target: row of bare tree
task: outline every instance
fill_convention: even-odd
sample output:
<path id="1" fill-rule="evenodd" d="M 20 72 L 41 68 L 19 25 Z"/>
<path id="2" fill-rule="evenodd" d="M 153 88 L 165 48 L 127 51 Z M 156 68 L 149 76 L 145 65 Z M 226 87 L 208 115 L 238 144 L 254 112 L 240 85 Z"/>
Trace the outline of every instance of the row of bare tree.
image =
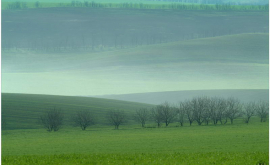
<path id="1" fill-rule="evenodd" d="M 190 100 L 183 101 L 176 105 L 171 105 L 166 102 L 160 105 L 158 105 L 150 110 L 143 108 L 136 111 L 135 119 L 144 127 L 146 122 L 152 120 L 156 123 L 159 128 L 163 122 L 167 127 L 170 123 L 178 121 L 182 127 L 187 120 L 190 126 L 191 126 L 194 121 L 201 125 L 204 123 L 207 125 L 211 122 L 215 125 L 219 122 L 222 124 L 226 124 L 230 119 L 231 125 L 236 118 L 243 117 L 245 123 L 249 123 L 251 117 L 256 115 L 260 117 L 260 121 L 262 122 L 266 121 L 269 111 L 269 107 L 267 102 L 251 102 L 243 104 L 237 99 L 231 97 L 231 98 L 226 99 L 214 97 L 213 98 L 205 97 L 197 97 Z"/>
<path id="2" fill-rule="evenodd" d="M 166 127 L 173 122 L 179 122 L 182 127 L 186 121 L 191 126 L 193 122 L 197 122 L 198 126 L 203 124 L 208 125 L 210 122 L 216 125 L 220 122 L 220 124 L 226 124 L 229 120 L 232 125 L 235 118 L 243 117 L 245 123 L 249 123 L 251 117 L 256 115 L 260 117 L 260 121 L 262 122 L 266 121 L 269 111 L 269 106 L 268 102 L 251 102 L 243 104 L 237 99 L 231 97 L 226 99 L 222 98 L 212 97 L 214 98 L 204 97 L 196 97 L 192 99 L 180 102 L 178 105 L 171 105 L 166 102 L 162 104 L 156 106 L 150 109 L 144 108 L 138 109 L 133 116 L 133 119 L 141 124 L 142 127 L 145 127 L 146 122 L 154 121 L 159 128 L 163 122 Z M 54 109 L 48 111 L 40 117 L 40 122 L 49 132 L 54 131 L 58 131 L 63 124 L 64 115 L 61 110 Z M 90 126 L 95 124 L 95 118 L 90 111 L 77 111 L 71 118 L 71 120 L 75 126 L 79 126 L 83 130 Z M 127 122 L 127 116 L 125 112 L 120 110 L 111 110 L 107 112 L 106 120 L 117 129 L 124 123 Z"/>
<path id="3" fill-rule="evenodd" d="M 54 108 L 52 109 L 47 111 L 42 115 L 40 116 L 39 120 L 40 124 L 44 126 L 49 132 L 54 131 L 58 131 L 61 127 L 63 124 L 64 119 L 64 115 L 60 108 L 58 109 Z M 86 130 L 86 128 L 90 126 L 95 124 L 95 118 L 93 114 L 89 111 L 83 110 L 82 111 L 78 111 L 70 118 L 73 124 L 73 126 L 79 126 L 82 130 Z M 126 118 L 124 111 L 114 110 L 112 110 L 107 113 L 107 118 L 110 123 L 115 126 L 115 129 L 118 129 L 119 126 L 127 121 Z"/>

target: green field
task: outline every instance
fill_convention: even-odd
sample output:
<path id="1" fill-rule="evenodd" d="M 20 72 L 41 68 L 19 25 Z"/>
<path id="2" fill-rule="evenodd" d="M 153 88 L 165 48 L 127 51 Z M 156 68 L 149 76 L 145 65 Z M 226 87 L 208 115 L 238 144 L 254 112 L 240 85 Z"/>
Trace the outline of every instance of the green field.
<path id="1" fill-rule="evenodd" d="M 106 125 L 110 124 L 106 120 L 106 113 L 110 110 L 118 109 L 120 110 L 124 110 L 128 113 L 132 114 L 136 111 L 134 110 L 144 107 L 148 108 L 153 106 L 149 104 L 134 103 L 130 102 L 121 101 L 106 99 L 101 99 L 85 97 L 69 97 L 61 96 L 39 95 L 13 94 L 8 94 L 4 93 L 2 96 L 2 117 L 7 123 L 5 129 L 21 129 L 40 128 L 42 127 L 38 124 L 38 120 L 43 113 L 48 110 L 54 108 L 62 110 L 65 116 L 65 126 L 71 126 L 72 124 L 69 120 L 76 111 L 83 110 L 91 111 L 95 117 L 97 124 Z"/>
<path id="2" fill-rule="evenodd" d="M 7 126 L 2 132 L 2 163 L 5 164 L 117 164 L 249 164 L 268 163 L 269 126 L 267 121 L 261 123 L 259 117 L 252 117 L 249 124 L 245 124 L 242 118 L 238 118 L 233 124 L 219 125 L 205 125 L 199 126 L 195 123 L 191 126 L 186 122 L 182 128 L 177 122 L 171 124 L 167 127 L 156 128 L 156 125 L 152 121 L 146 122 L 146 128 L 141 128 L 140 124 L 132 121 L 132 118 L 128 118 L 129 122 L 120 126 L 120 130 L 113 130 L 114 126 L 109 126 L 104 116 L 108 109 L 122 109 L 131 117 L 135 109 L 141 107 L 151 107 L 153 105 L 112 100 L 80 97 L 55 96 L 37 95 L 13 94 L 2 94 L 2 117 L 7 122 Z M 64 123 L 63 128 L 56 132 L 48 132 L 37 123 L 38 117 L 48 107 L 53 107 L 61 108 L 66 116 L 72 115 L 75 110 L 82 109 L 91 110 L 98 118 L 98 124 L 90 127 L 85 132 L 78 128 L 73 128 L 69 122 Z M 34 129 L 22 129 L 24 128 L 36 128 Z"/>
<path id="3" fill-rule="evenodd" d="M 167 128 L 148 128 L 142 129 L 135 125 L 127 125 L 118 130 L 114 130 L 110 127 L 102 128 L 92 127 L 86 131 L 82 131 L 78 129 L 70 128 L 63 129 L 58 132 L 47 133 L 45 129 L 11 130 L 6 130 L 2 131 L 2 163 L 5 164 L 258 164 L 259 162 L 268 164 L 268 143 L 269 136 L 268 123 L 260 123 L 258 118 L 252 118 L 250 124 L 246 125 L 242 120 L 238 120 L 234 125 L 200 126 L 195 125 L 191 126 L 177 127 L 172 126 Z"/>

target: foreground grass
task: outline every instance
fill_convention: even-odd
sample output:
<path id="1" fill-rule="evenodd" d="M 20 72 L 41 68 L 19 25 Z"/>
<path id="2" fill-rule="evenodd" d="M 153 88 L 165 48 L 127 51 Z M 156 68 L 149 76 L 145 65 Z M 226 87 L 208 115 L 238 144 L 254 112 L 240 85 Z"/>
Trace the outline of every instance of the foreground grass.
<path id="1" fill-rule="evenodd" d="M 178 153 L 166 154 L 168 153 L 150 154 L 139 153 L 133 154 L 91 154 L 87 155 L 81 154 L 56 155 L 36 156 L 16 156 L 18 157 L 11 156 L 7 156 L 2 158 L 2 164 L 18 164 L 22 165 L 27 164 L 37 164 L 41 165 L 54 164 L 63 164 L 67 165 L 76 164 L 113 164 L 160 164 L 183 164 L 188 165 L 199 164 L 203 165 L 208 164 L 239 164 L 251 165 L 260 164 L 268 164 L 268 153 L 262 153 L 258 152 L 250 153 L 222 153 L 217 152 L 213 153 L 194 153 L 190 154 L 184 153 Z"/>
<path id="2" fill-rule="evenodd" d="M 2 163 L 5 164 L 251 164 L 268 163 L 268 138 L 268 123 L 263 123 L 253 120 L 249 125 L 238 123 L 233 125 L 201 126 L 167 127 L 169 128 L 147 128 L 143 129 L 136 127 L 124 126 L 119 130 L 113 130 L 112 127 L 100 128 L 91 128 L 85 131 L 68 127 L 57 132 L 47 132 L 43 129 L 15 130 L 8 130 L 2 131 Z"/>

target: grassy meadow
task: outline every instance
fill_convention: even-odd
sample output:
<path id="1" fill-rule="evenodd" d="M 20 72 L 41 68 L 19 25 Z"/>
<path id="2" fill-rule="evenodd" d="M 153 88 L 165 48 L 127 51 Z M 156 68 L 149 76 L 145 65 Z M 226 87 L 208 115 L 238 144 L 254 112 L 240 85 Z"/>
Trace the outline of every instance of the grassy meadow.
<path id="1" fill-rule="evenodd" d="M 105 99 L 78 97 L 35 95 L 15 94 L 2 94 L 2 118 L 7 122 L 6 127 L 2 132 L 2 164 L 249 164 L 268 163 L 268 151 L 269 127 L 268 122 L 260 122 L 259 117 L 252 117 L 249 124 L 245 124 L 242 118 L 235 120 L 234 124 L 218 125 L 214 126 L 213 124 L 198 126 L 195 122 L 191 126 L 186 122 L 182 128 L 177 122 L 172 123 L 166 128 L 164 124 L 159 129 L 153 121 L 146 122 L 146 128 L 141 128 L 140 124 L 133 121 L 120 125 L 119 130 L 115 130 L 114 126 L 110 126 L 106 120 L 105 115 L 108 109 L 112 109 L 121 108 L 129 116 L 128 120 L 132 120 L 131 116 L 134 114 L 135 109 L 142 107 L 151 107 L 153 105 Z M 55 106 L 62 109 L 67 120 L 61 129 L 56 132 L 48 132 L 38 124 L 38 117 L 47 109 Z M 68 120 L 69 115 L 79 109 L 85 109 L 89 110 L 98 117 L 97 124 L 88 128 L 84 132 L 78 127 L 73 127 Z"/>
<path id="2" fill-rule="evenodd" d="M 72 128 L 64 128 L 57 132 L 48 132 L 44 129 L 32 129 L 6 130 L 2 131 L 2 163 L 5 164 L 99 164 L 195 164 L 259 164 L 259 162 L 268 164 L 268 138 L 269 140 L 268 122 L 260 123 L 258 118 L 254 117 L 247 126 L 240 118 L 235 124 L 219 125 L 199 126 L 195 125 L 180 127 L 174 124 L 166 128 L 145 128 L 143 129 L 136 125 L 123 126 L 120 130 L 115 130 L 111 127 L 97 128 L 95 126 L 84 131 Z"/>

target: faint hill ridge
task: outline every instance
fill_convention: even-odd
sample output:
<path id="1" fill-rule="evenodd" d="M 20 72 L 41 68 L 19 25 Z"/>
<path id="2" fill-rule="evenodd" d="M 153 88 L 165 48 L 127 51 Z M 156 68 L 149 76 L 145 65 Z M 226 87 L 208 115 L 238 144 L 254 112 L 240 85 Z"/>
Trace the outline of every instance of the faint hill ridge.
<path id="1" fill-rule="evenodd" d="M 35 54 L 34 52 L 22 53 L 10 53 L 2 56 L 2 72 L 43 72 L 76 71 L 88 71 L 94 69 L 113 67 L 120 66 L 120 67 L 127 66 L 137 66 L 135 67 L 158 65 L 162 64 L 163 65 L 179 63 L 198 62 L 210 62 L 233 63 L 253 63 L 268 64 L 268 60 L 269 34 L 263 33 L 245 33 L 241 34 L 237 34 L 202 38 L 150 45 L 145 45 L 137 47 L 90 53 L 82 52 L 84 53 L 67 53 L 39 54 Z M 29 61 L 36 61 L 33 63 L 29 63 Z"/>
<path id="2" fill-rule="evenodd" d="M 163 44 L 144 46 L 140 47 L 107 52 L 75 54 L 51 54 L 51 56 L 44 54 L 9 54 L 2 57 L 2 86 L 3 92 L 16 93 L 31 93 L 58 94 L 55 89 L 51 87 L 56 85 L 62 95 L 97 95 L 131 93 L 139 93 L 157 91 L 172 91 L 189 90 L 212 89 L 255 89 L 262 88 L 267 89 L 269 85 L 269 34 L 255 33 L 257 34 L 241 34 L 189 40 Z M 84 88 L 70 88 L 71 86 Z"/>
<path id="3" fill-rule="evenodd" d="M 94 97 L 101 98 L 105 98 L 119 100 L 136 102 L 152 104 L 160 104 L 166 101 L 170 102 L 171 103 L 178 103 L 179 101 L 183 101 L 187 99 L 190 99 L 194 97 L 200 96 L 217 97 L 221 97 L 225 98 L 230 97 L 234 97 L 239 99 L 243 102 L 257 101 L 261 100 L 264 101 L 268 101 L 269 99 L 269 90 L 267 89 L 223 89 L 221 90 L 198 90 L 168 91 L 160 92 L 138 93 L 129 94 L 115 95 L 91 96 Z"/>

